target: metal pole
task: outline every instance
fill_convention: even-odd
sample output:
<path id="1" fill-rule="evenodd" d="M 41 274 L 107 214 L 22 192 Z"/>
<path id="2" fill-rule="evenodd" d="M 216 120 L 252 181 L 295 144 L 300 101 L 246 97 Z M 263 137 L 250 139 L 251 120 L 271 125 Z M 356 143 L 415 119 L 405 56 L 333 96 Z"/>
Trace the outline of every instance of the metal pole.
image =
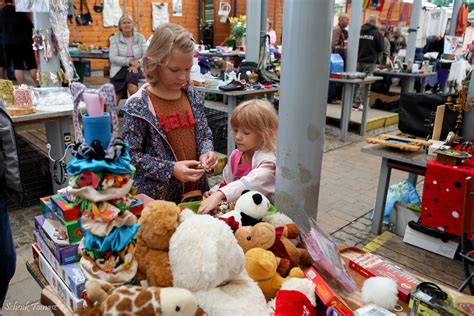
<path id="1" fill-rule="evenodd" d="M 363 0 L 353 0 L 351 6 L 351 12 L 349 28 L 349 33 L 346 66 L 346 72 L 355 72 L 357 69 L 358 49 L 359 45 L 360 31 L 362 23 L 362 18 Z"/>
<path id="2" fill-rule="evenodd" d="M 407 46 L 407 50 L 405 60 L 407 62 L 414 62 L 415 58 L 416 46 L 416 41 L 417 33 L 419 25 L 419 20 L 422 8 L 422 0 L 414 0 L 413 3 L 411 20 L 410 21 L 410 27 Z M 404 77 L 402 85 L 402 92 L 412 92 L 414 88 L 415 77 Z"/>
<path id="3" fill-rule="evenodd" d="M 460 10 L 463 3 L 463 1 L 461 0 L 454 0 L 453 9 L 451 20 L 451 24 L 450 29 L 448 34 L 452 36 L 456 35 L 455 34 L 458 18 L 458 15 Z"/>
<path id="4" fill-rule="evenodd" d="M 136 3 L 137 20 L 137 25 L 138 31 L 140 34 L 140 19 L 139 4 L 139 0 L 137 0 Z"/>
<path id="5" fill-rule="evenodd" d="M 246 60 L 258 63 L 259 60 L 260 44 L 261 22 L 262 0 L 247 0 L 246 7 Z"/>
<path id="6" fill-rule="evenodd" d="M 127 14 L 127 10 L 126 5 L 127 1 L 125 0 L 123 0 L 123 4 L 124 10 L 123 15 L 126 15 Z"/>
<path id="7" fill-rule="evenodd" d="M 277 163 L 276 178 L 276 206 L 295 220 L 298 226 L 303 225 L 307 216 L 316 219 L 318 206 L 323 148 L 325 130 L 327 89 L 329 76 L 330 42 L 334 10 L 334 1 L 294 0 L 284 1 L 283 26 L 284 30 L 281 77 Z M 318 56 L 318 62 L 307 62 L 316 56 Z"/>
<path id="8" fill-rule="evenodd" d="M 261 0 L 261 7 L 260 26 L 260 34 L 261 44 L 265 40 L 267 32 L 267 28 L 268 8 L 268 0 Z"/>

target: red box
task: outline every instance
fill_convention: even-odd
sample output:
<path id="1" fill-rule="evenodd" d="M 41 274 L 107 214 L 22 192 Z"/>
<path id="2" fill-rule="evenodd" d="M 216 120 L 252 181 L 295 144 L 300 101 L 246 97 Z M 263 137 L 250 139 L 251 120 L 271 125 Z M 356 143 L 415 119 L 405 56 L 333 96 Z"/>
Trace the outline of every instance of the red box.
<path id="1" fill-rule="evenodd" d="M 340 315 L 349 316 L 354 316 L 353 312 L 337 295 L 326 282 L 320 274 L 314 267 L 311 267 L 305 271 L 305 276 L 316 284 L 315 290 L 316 294 L 327 307 L 333 307 L 337 310 Z"/>
<path id="2" fill-rule="evenodd" d="M 398 295 L 399 299 L 405 302 L 408 302 L 411 291 L 422 281 L 415 276 L 408 272 L 403 270 L 390 261 L 386 259 L 371 253 L 364 253 L 350 260 L 349 267 L 360 273 L 362 275 L 367 278 L 374 277 L 374 276 L 387 277 L 395 281 L 398 286 Z"/>
<path id="3" fill-rule="evenodd" d="M 466 177 L 474 177 L 474 160 L 472 159 L 458 166 L 446 165 L 434 160 L 428 161 L 424 181 L 424 185 L 421 214 L 421 221 L 423 225 L 459 236 L 461 235 L 464 202 L 465 182 Z M 473 229 L 468 236 L 474 234 Z"/>

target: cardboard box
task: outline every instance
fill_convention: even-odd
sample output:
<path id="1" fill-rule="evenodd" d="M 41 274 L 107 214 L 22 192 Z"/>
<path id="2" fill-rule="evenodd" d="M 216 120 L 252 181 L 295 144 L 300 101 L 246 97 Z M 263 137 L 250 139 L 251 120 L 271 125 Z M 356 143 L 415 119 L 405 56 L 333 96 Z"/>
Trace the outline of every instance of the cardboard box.
<path id="1" fill-rule="evenodd" d="M 83 235 L 81 229 L 80 231 L 78 220 L 70 221 L 65 221 L 62 216 L 58 214 L 58 208 L 56 204 L 53 208 L 53 203 L 49 203 L 44 205 L 43 215 L 50 221 L 58 232 L 59 236 L 63 236 L 68 239 L 69 244 L 78 242 L 82 239 Z"/>
<path id="2" fill-rule="evenodd" d="M 64 194 L 57 194 L 50 197 L 53 205 L 53 209 L 58 215 L 61 218 L 66 222 L 74 221 L 80 218 L 81 214 L 80 208 L 76 205 L 67 201 Z"/>
<path id="3" fill-rule="evenodd" d="M 403 241 L 404 242 L 418 247 L 440 255 L 453 259 L 456 254 L 459 243 L 452 240 L 445 242 L 444 243 L 441 239 L 430 236 L 417 231 L 411 228 L 407 224 Z"/>
<path id="4" fill-rule="evenodd" d="M 39 233 L 35 230 L 34 232 L 37 243 L 43 255 L 51 266 L 66 284 L 70 290 L 74 293 L 77 298 L 81 298 L 82 293 L 85 289 L 85 283 L 86 279 L 80 267 L 78 262 L 76 262 L 64 265 L 61 265 L 57 259 L 51 251 Z"/>
<path id="5" fill-rule="evenodd" d="M 325 306 L 329 307 L 329 306 L 333 307 L 337 310 L 340 315 L 350 316 L 354 316 L 353 312 L 337 295 L 331 288 L 316 269 L 313 266 L 305 271 L 305 276 L 316 284 L 315 291 L 317 295 L 321 300 Z"/>
<path id="6" fill-rule="evenodd" d="M 462 312 L 447 304 L 442 301 L 434 299 L 429 295 L 418 290 L 415 290 L 411 295 L 409 303 L 409 316 L 464 316 L 468 314 Z"/>
<path id="7" fill-rule="evenodd" d="M 43 275 L 48 282 L 53 288 L 65 304 L 70 310 L 74 312 L 78 310 L 83 304 L 83 300 L 76 297 L 74 295 L 68 288 L 41 253 L 41 251 L 38 245 L 34 243 L 33 249 L 36 253 L 40 270 Z"/>
<path id="8" fill-rule="evenodd" d="M 79 243 L 69 244 L 68 242 L 60 244 L 57 238 L 53 235 L 57 233 L 53 225 L 42 215 L 35 216 L 35 228 L 38 232 L 54 255 L 61 264 L 66 264 L 75 262 L 80 260 L 80 256 L 78 253 L 78 247 Z"/>
<path id="9" fill-rule="evenodd" d="M 408 302 L 409 296 L 412 290 L 422 281 L 410 273 L 401 269 L 393 263 L 386 259 L 371 253 L 364 253 L 350 260 L 349 267 L 360 273 L 362 275 L 367 278 L 377 276 L 387 277 L 395 281 L 398 286 L 398 295 L 399 299 L 405 302 Z"/>
<path id="10" fill-rule="evenodd" d="M 373 107 L 377 99 L 379 99 L 384 103 L 390 103 L 396 101 L 397 101 L 400 99 L 400 95 L 388 95 L 380 93 L 374 92 L 370 92 L 370 96 L 369 105 L 371 107 Z"/>

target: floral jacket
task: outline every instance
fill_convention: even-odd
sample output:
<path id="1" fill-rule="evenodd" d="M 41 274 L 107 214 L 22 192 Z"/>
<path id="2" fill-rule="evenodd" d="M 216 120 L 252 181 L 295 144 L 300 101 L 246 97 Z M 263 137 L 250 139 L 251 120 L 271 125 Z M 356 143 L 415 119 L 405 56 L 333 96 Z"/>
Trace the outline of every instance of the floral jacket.
<path id="1" fill-rule="evenodd" d="M 183 183 L 171 176 L 177 159 L 157 118 L 146 88 L 149 84 L 145 84 L 133 95 L 127 101 L 123 109 L 124 114 L 123 133 L 125 139 L 129 144 L 132 163 L 136 168 L 134 182 L 138 189 L 138 193 L 143 193 L 153 198 L 177 202 L 181 200 L 183 192 Z M 188 97 L 196 123 L 195 130 L 197 157 L 213 150 L 212 135 L 203 109 L 204 105 L 204 96 L 191 87 L 185 91 Z M 207 176 L 203 176 L 197 183 L 197 189 L 204 191 L 208 190 Z"/>

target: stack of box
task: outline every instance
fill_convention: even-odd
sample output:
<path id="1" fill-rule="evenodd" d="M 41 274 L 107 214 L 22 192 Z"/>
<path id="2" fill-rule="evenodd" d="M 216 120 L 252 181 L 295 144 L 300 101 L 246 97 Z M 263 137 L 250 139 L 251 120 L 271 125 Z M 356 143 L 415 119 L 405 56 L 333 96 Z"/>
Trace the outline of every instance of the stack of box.
<path id="1" fill-rule="evenodd" d="M 83 302 L 82 295 L 85 288 L 85 276 L 80 268 L 78 260 L 80 259 L 78 248 L 81 237 L 80 229 L 68 235 L 67 230 L 67 226 L 62 224 L 74 222 L 77 226 L 77 219 L 66 221 L 64 218 L 53 204 L 53 197 L 58 197 L 59 195 L 48 197 L 40 199 L 43 206 L 43 215 L 35 216 L 35 223 L 34 238 L 35 242 L 32 246 L 33 256 L 38 265 L 41 272 L 45 278 L 57 294 L 70 309 L 71 311 L 75 311 L 82 306 Z M 70 223 L 68 226 L 72 227 Z"/>

